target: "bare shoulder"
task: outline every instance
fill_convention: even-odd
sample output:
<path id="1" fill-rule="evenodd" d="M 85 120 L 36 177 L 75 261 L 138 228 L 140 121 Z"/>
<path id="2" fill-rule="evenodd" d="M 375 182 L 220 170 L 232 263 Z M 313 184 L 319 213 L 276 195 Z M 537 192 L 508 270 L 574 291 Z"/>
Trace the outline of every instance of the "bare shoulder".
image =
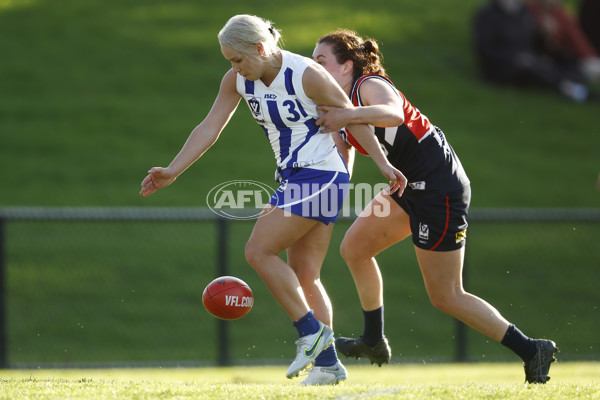
<path id="1" fill-rule="evenodd" d="M 321 66 L 315 63 L 307 67 L 303 75 L 302 80 L 305 93 L 310 98 L 318 105 L 327 105 L 341 107 L 345 107 L 352 106 L 348 98 L 330 74 Z"/>
<path id="2" fill-rule="evenodd" d="M 365 80 L 361 85 L 361 92 L 363 89 L 368 90 L 384 91 L 388 90 L 393 93 L 394 89 L 393 86 L 389 82 L 384 80 L 380 78 L 371 78 Z"/>
<path id="3" fill-rule="evenodd" d="M 335 82 L 331 76 L 321 65 L 315 63 L 308 66 L 305 70 L 302 77 L 303 86 L 306 88 L 308 86 L 312 86 L 317 88 L 322 84 L 328 85 L 332 83 L 335 84 Z"/>
<path id="4" fill-rule="evenodd" d="M 388 104 L 397 102 L 402 103 L 402 100 L 398 93 L 397 89 L 382 79 L 367 79 L 361 84 L 359 89 L 361 98 L 365 105 Z"/>
<path id="5" fill-rule="evenodd" d="M 235 89 L 236 85 L 237 77 L 237 73 L 234 72 L 233 69 L 229 69 L 225 74 L 222 79 L 221 83 L 221 87 L 224 88 L 226 87 Z"/>

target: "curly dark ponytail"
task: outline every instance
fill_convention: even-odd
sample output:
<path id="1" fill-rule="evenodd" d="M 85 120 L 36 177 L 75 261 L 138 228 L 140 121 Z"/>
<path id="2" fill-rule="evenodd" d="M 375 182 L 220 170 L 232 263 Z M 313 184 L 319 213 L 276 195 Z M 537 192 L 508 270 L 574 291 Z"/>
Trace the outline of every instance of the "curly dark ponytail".
<path id="1" fill-rule="evenodd" d="M 376 41 L 370 38 L 363 40 L 356 32 L 345 29 L 339 29 L 321 37 L 316 44 L 326 43 L 332 45 L 332 51 L 335 56 L 338 63 L 343 63 L 349 60 L 353 61 L 353 76 L 355 77 L 374 73 L 388 77 L 382 64 L 383 57 L 379 51 L 379 47 Z"/>

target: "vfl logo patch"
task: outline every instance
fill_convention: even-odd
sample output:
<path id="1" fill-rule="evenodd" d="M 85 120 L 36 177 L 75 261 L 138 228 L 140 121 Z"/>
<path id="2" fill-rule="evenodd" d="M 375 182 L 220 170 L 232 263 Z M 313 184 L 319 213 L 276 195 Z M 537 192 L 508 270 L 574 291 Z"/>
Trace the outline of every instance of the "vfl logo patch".
<path id="1" fill-rule="evenodd" d="M 260 98 L 256 97 L 248 97 L 247 100 L 249 106 L 251 110 L 251 111 L 256 118 L 261 118 L 262 120 L 262 114 Z"/>
<path id="2" fill-rule="evenodd" d="M 429 229 L 427 224 L 419 223 L 419 238 L 425 240 L 429 240 Z"/>
<path id="3" fill-rule="evenodd" d="M 455 237 L 456 241 L 456 243 L 458 243 L 462 241 L 466 240 L 466 234 L 467 230 L 465 229 L 461 231 L 456 233 Z"/>

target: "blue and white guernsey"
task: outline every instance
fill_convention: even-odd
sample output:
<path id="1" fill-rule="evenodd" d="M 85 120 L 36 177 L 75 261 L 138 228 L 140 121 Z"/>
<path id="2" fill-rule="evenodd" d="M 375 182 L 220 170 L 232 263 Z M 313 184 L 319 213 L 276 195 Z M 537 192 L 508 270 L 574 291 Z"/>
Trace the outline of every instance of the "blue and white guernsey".
<path id="1" fill-rule="evenodd" d="M 331 171 L 347 172 L 347 169 L 336 147 L 331 134 L 323 134 L 319 132 L 319 128 L 315 123 L 318 117 L 315 103 L 305 94 L 302 82 L 303 73 L 309 65 L 313 64 L 314 60 L 281 49 L 282 59 L 281 70 L 271 84 L 267 87 L 261 80 L 251 81 L 238 74 L 236 84 L 237 90 L 246 101 L 254 118 L 263 129 L 273 149 L 279 171 L 290 168 L 306 168 Z"/>

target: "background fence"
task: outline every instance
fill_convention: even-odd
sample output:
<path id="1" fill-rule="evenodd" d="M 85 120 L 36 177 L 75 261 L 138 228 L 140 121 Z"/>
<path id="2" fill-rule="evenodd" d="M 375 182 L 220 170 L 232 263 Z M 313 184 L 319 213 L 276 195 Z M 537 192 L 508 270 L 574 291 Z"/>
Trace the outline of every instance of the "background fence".
<path id="1" fill-rule="evenodd" d="M 128 208 L 0 208 L 0 322 L 0 363 L 2 367 L 134 364 L 152 363 L 161 365 L 267 363 L 288 362 L 294 355 L 295 330 L 262 282 L 244 260 L 244 246 L 253 225 L 252 221 L 235 221 L 220 219 L 206 209 Z M 476 209 L 471 211 L 464 285 L 471 292 L 485 298 L 528 335 L 555 339 L 561 348 L 561 359 L 599 359 L 600 297 L 597 287 L 600 280 L 600 209 Z M 383 252 L 378 259 L 385 280 L 386 332 L 394 350 L 393 361 L 513 360 L 511 352 L 432 308 L 427 298 L 411 244 L 407 240 Z M 347 336 L 362 333 L 362 315 L 352 279 L 339 253 L 339 244 L 352 219 L 346 218 L 337 223 L 321 277 L 333 301 L 335 332 Z M 214 319 L 202 308 L 201 297 L 204 286 L 218 275 L 231 274 L 246 280 L 255 292 L 255 307 L 247 317 L 228 323 Z"/>

